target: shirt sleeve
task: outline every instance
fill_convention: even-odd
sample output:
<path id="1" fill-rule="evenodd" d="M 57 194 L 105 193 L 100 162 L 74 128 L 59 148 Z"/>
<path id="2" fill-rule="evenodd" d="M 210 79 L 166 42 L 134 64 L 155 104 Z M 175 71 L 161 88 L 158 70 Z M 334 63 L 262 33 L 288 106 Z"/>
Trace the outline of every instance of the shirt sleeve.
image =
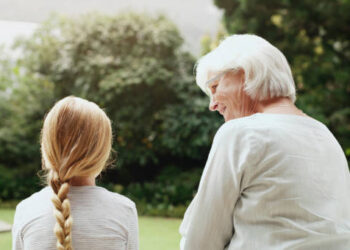
<path id="1" fill-rule="evenodd" d="M 129 250 L 138 250 L 139 248 L 138 229 L 138 217 L 136 207 L 137 206 L 133 205 L 132 210 L 132 214 L 130 217 L 129 230 L 127 248 Z"/>
<path id="2" fill-rule="evenodd" d="M 17 205 L 14 218 L 14 222 L 12 228 L 12 250 L 20 250 L 24 249 L 23 240 L 21 230 L 19 227 L 20 213 Z"/>
<path id="3" fill-rule="evenodd" d="M 241 180 L 245 166 L 250 164 L 252 156 L 252 148 L 253 144 L 249 145 L 252 138 L 249 134 L 248 136 L 240 134 L 240 129 L 235 126 L 225 126 L 220 128 L 216 135 L 204 170 L 201 179 L 197 193 L 186 212 L 182 223 L 180 227 L 180 233 L 182 237 L 180 244 L 180 250 L 194 250 L 198 249 L 205 250 L 220 250 L 225 248 L 229 243 L 234 233 L 233 218 L 234 207 L 240 195 L 241 189 Z"/>

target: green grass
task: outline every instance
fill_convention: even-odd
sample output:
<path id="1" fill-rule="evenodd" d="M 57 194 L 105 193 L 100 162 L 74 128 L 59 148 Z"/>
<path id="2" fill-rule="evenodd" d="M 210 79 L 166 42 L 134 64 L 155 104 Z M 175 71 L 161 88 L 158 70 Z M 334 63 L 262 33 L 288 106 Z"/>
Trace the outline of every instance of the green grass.
<path id="1" fill-rule="evenodd" d="M 139 225 L 140 231 L 139 235 L 140 241 L 140 250 L 178 250 L 179 248 L 180 236 L 178 231 L 181 221 L 180 219 L 172 219 L 148 217 L 139 217 Z"/>
<path id="2" fill-rule="evenodd" d="M 11 232 L 2 232 L 4 233 L 0 233 L 0 249 L 2 250 L 6 250 L 11 249 Z M 12 224 L 15 210 L 13 209 L 0 209 L 0 220 Z"/>
<path id="3" fill-rule="evenodd" d="M 140 250 L 178 250 L 179 248 L 180 236 L 178 230 L 181 220 L 179 219 L 164 218 L 150 217 L 139 217 L 139 228 Z M 5 233 L 0 233 L 0 250 L 6 250 L 11 249 L 11 232 Z M 0 209 L 0 220 L 10 223 L 13 223 L 14 209 Z"/>

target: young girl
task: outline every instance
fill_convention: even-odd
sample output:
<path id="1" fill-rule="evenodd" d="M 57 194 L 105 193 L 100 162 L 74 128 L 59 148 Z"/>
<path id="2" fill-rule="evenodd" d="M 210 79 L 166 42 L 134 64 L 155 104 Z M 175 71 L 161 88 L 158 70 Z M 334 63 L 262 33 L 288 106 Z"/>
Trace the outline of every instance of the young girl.
<path id="1" fill-rule="evenodd" d="M 138 225 L 136 208 L 134 203 L 124 196 L 110 192 L 101 187 L 95 186 L 95 179 L 105 167 L 111 151 L 112 137 L 111 123 L 106 114 L 96 104 L 77 97 L 66 97 L 55 104 L 45 119 L 41 136 L 42 167 L 47 173 L 47 182 L 48 186 L 19 203 L 16 210 L 13 228 L 13 249 L 26 249 L 45 250 L 49 249 L 70 250 L 87 249 L 91 250 L 98 249 L 138 249 Z"/>

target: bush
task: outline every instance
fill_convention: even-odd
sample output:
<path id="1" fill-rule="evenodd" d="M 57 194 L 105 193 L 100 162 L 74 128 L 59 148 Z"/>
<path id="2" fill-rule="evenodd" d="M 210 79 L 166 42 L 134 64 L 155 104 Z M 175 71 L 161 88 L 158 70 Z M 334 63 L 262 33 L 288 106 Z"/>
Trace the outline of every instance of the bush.
<path id="1" fill-rule="evenodd" d="M 136 201 L 136 205 L 139 217 L 140 216 L 145 216 L 164 217 L 179 218 L 183 218 L 185 212 L 187 208 L 187 205 L 177 205 L 177 206 L 161 204 L 155 205 L 150 204 L 140 201 Z"/>
<path id="2" fill-rule="evenodd" d="M 36 174 L 40 167 L 40 152 L 39 137 L 42 124 L 42 119 L 46 111 L 52 104 L 52 84 L 44 79 L 36 77 L 28 72 L 23 71 L 17 63 L 12 61 L 7 58 L 2 57 L 0 60 L 0 77 L 1 81 L 0 92 L 0 110 L 1 114 L 0 127 L 0 200 L 19 199 L 26 197 L 40 188 L 40 181 Z"/>
<path id="3" fill-rule="evenodd" d="M 188 205 L 193 198 L 199 182 L 202 170 L 200 169 L 194 169 L 187 171 L 183 171 L 176 167 L 167 167 L 158 175 L 154 181 L 142 183 L 133 183 L 129 185 L 124 189 L 118 185 L 115 187 L 113 191 L 122 193 L 136 202 L 138 208 L 138 212 L 143 215 L 174 217 L 182 217 Z"/>

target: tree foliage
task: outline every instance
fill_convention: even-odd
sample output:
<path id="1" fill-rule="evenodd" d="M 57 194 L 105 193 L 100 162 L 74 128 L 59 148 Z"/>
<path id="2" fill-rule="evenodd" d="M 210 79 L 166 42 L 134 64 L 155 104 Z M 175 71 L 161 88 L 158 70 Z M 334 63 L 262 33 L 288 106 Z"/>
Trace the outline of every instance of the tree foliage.
<path id="1" fill-rule="evenodd" d="M 106 110 L 107 115 L 111 118 L 114 134 L 114 148 L 117 152 L 117 168 L 104 175 L 105 182 L 126 184 L 151 179 L 167 166 L 176 166 L 182 169 L 202 166 L 210 146 L 213 135 L 220 123 L 218 116 L 207 111 L 208 100 L 194 84 L 193 70 L 194 58 L 182 49 L 183 40 L 174 24 L 162 16 L 151 16 L 128 13 L 115 16 L 108 16 L 93 13 L 74 18 L 54 16 L 48 20 L 28 39 L 17 41 L 16 48 L 21 52 L 21 56 L 12 66 L 4 61 L 3 78 L 8 80 L 5 87 L 1 87 L 0 94 L 10 93 L 7 100 L 0 104 L 0 110 L 6 117 L 6 124 L 0 124 L 1 156 L 0 165 L 22 173 L 22 177 L 35 176 L 35 170 L 40 169 L 39 136 L 44 115 L 56 101 L 67 95 L 79 96 L 95 102 Z"/>
<path id="2" fill-rule="evenodd" d="M 0 92 L 0 171 L 0 199 L 17 199 L 29 194 L 36 190 L 41 185 L 35 173 L 40 169 L 40 151 L 39 140 L 40 130 L 42 125 L 41 121 L 46 111 L 52 105 L 52 94 L 53 84 L 45 80 L 22 70 L 17 63 L 7 57 L 3 52 L 0 61 L 0 77 L 1 81 Z"/>

